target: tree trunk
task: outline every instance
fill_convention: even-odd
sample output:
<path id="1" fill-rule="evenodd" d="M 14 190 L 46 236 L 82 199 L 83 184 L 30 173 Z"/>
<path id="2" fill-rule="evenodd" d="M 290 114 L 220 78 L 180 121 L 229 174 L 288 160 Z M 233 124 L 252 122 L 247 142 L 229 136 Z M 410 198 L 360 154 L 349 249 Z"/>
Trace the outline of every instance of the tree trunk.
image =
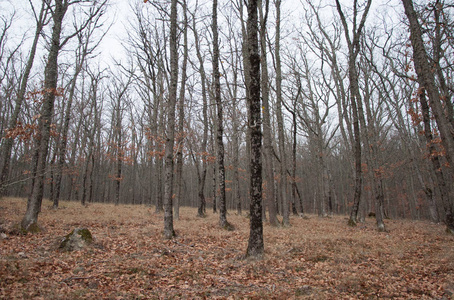
<path id="1" fill-rule="evenodd" d="M 179 209 L 182 202 L 182 191 L 183 159 L 183 148 L 185 136 L 184 127 L 184 121 L 185 115 L 184 110 L 185 96 L 186 80 L 187 76 L 186 72 L 188 59 L 187 32 L 188 25 L 187 14 L 186 1 L 183 1 L 184 19 L 184 24 L 183 41 L 184 49 L 181 80 L 180 92 L 178 109 L 179 113 L 178 130 L 177 146 L 176 161 L 176 188 L 177 190 L 174 207 L 174 216 L 176 220 L 179 220 Z"/>
<path id="2" fill-rule="evenodd" d="M 13 113 L 9 123 L 9 129 L 14 129 L 17 125 L 17 123 L 25 97 L 29 77 L 34 62 L 38 41 L 46 20 L 48 9 L 44 1 L 42 1 L 41 9 L 37 21 L 34 38 L 25 69 L 22 75 L 22 79 L 19 88 Z M 5 137 L 2 149 L 2 167 L 0 175 L 0 197 L 5 191 L 4 187 L 7 181 L 9 170 L 11 155 L 14 139 Z"/>
<path id="3" fill-rule="evenodd" d="M 193 27 L 195 42 L 196 51 L 197 57 L 199 61 L 199 70 L 201 79 L 202 97 L 203 102 L 202 106 L 203 128 L 203 133 L 201 149 L 202 168 L 201 173 L 199 177 L 198 184 L 198 196 L 199 200 L 198 211 L 198 216 L 203 218 L 206 214 L 206 203 L 204 191 L 206 182 L 208 151 L 207 153 L 208 133 L 209 128 L 208 125 L 208 103 L 206 87 L 206 76 L 203 61 L 202 55 L 200 51 L 200 46 L 198 34 L 197 32 L 195 18 L 193 18 Z"/>
<path id="4" fill-rule="evenodd" d="M 429 106 L 426 99 L 426 94 L 424 89 L 420 89 L 419 94 L 419 98 L 421 106 L 422 114 L 424 125 L 424 133 L 428 147 L 430 157 L 437 184 L 440 192 L 440 196 L 444 209 L 446 217 L 445 221 L 447 228 L 446 227 L 447 232 L 454 234 L 454 213 L 452 195 L 452 191 L 450 181 L 446 179 L 446 175 L 444 171 L 438 155 L 439 150 L 436 149 L 435 144 L 433 140 L 432 131 L 430 123 L 431 121 L 429 110 Z"/>
<path id="5" fill-rule="evenodd" d="M 249 80 L 247 81 L 249 117 L 248 124 L 251 137 L 251 154 L 250 167 L 251 171 L 250 190 L 250 196 L 251 200 L 250 209 L 250 232 L 246 256 L 251 257 L 261 256 L 264 250 L 263 235 L 262 210 L 262 173 L 261 150 L 262 145 L 261 138 L 261 112 L 260 89 L 260 56 L 258 46 L 258 39 L 257 34 L 258 30 L 257 23 L 258 19 L 257 12 L 257 0 L 249 0 L 247 6 L 248 15 L 247 24 L 247 42 L 248 48 L 250 73 Z"/>
<path id="6" fill-rule="evenodd" d="M 170 81 L 168 107 L 168 113 L 166 133 L 165 158 L 165 176 L 164 199 L 164 237 L 169 240 L 175 236 L 175 232 L 173 226 L 173 213 L 172 209 L 173 195 L 173 172 L 174 166 L 173 157 L 174 159 L 173 151 L 175 140 L 175 111 L 177 99 L 178 69 L 177 21 L 177 0 L 171 0 L 170 23 Z"/>
<path id="7" fill-rule="evenodd" d="M 441 100 L 440 93 L 435 83 L 434 73 L 426 51 L 424 46 L 424 42 L 422 38 L 422 31 L 415 11 L 411 0 L 402 0 L 405 11 L 410 24 L 410 38 L 413 50 L 413 61 L 414 63 L 419 85 L 425 89 L 429 100 L 430 107 L 432 110 L 437 126 L 441 138 L 442 144 L 446 151 L 445 156 L 452 169 L 454 165 L 454 130 L 452 120 L 448 120 L 447 114 L 444 110 L 444 105 Z M 452 104 L 448 104 L 449 108 Z"/>
<path id="8" fill-rule="evenodd" d="M 282 223 L 285 227 L 290 225 L 290 221 L 289 217 L 290 211 L 289 203 L 287 193 L 287 161 L 285 149 L 285 144 L 284 125 L 282 107 L 282 73 L 281 69 L 280 46 L 280 10 L 281 0 L 276 0 L 275 4 L 276 8 L 276 24 L 275 47 L 276 73 L 276 115 L 278 128 L 279 150 L 280 158 L 281 160 L 280 165 L 281 187 L 282 202 L 283 218 Z"/>
<path id="9" fill-rule="evenodd" d="M 421 91 L 420 101 L 422 108 L 424 114 L 429 114 L 429 109 L 428 104 L 429 104 L 433 114 L 441 138 L 441 142 L 445 151 L 445 157 L 449 164 L 446 174 L 448 178 L 442 178 L 444 177 L 440 172 L 443 170 L 440 168 L 435 170 L 438 180 L 441 185 L 440 189 L 450 188 L 449 183 L 452 182 L 452 171 L 454 164 L 454 130 L 452 120 L 449 120 L 449 110 L 447 114 L 443 107 L 444 105 L 441 100 L 440 93 L 435 83 L 434 73 L 426 51 L 424 46 L 424 42 L 422 38 L 422 31 L 415 11 L 411 0 L 402 0 L 406 15 L 410 24 L 410 38 L 413 50 L 413 61 L 415 66 L 415 70 L 418 77 L 418 81 Z M 443 201 L 446 217 L 447 231 L 454 234 L 454 201 L 450 191 L 442 191 L 442 194 L 446 193 L 446 197 Z M 426 92 L 430 103 L 425 104 L 426 108 L 423 107 Z M 431 153 L 431 158 L 437 154 Z M 446 179 L 447 179 L 446 186 L 443 186 Z"/>
<path id="10" fill-rule="evenodd" d="M 88 49 L 89 43 L 89 39 L 93 31 L 89 31 L 86 36 L 86 40 L 83 39 L 82 35 L 80 35 L 79 40 L 79 49 L 78 55 L 76 58 L 75 67 L 75 71 L 71 83 L 68 100 L 66 106 L 65 116 L 64 119 L 64 123 L 57 149 L 58 149 L 58 159 L 56 171 L 55 188 L 55 193 L 53 198 L 50 199 L 53 201 L 53 207 L 54 209 L 58 208 L 61 190 L 61 185 L 63 168 L 66 158 L 68 138 L 69 125 L 71 117 L 72 109 L 72 105 L 76 88 L 77 79 L 80 73 L 85 62 L 87 55 L 92 51 Z"/>
<path id="11" fill-rule="evenodd" d="M 217 142 L 217 154 L 218 169 L 219 175 L 218 173 L 219 199 L 219 208 L 220 216 L 219 223 L 222 228 L 228 229 L 232 229 L 232 227 L 227 221 L 226 212 L 227 214 L 226 203 L 225 178 L 224 154 L 223 131 L 223 106 L 221 96 L 219 61 L 218 29 L 217 20 L 217 0 L 213 0 L 212 28 L 213 36 L 213 70 L 214 94 L 217 111 L 217 132 L 216 136 Z"/>
<path id="12" fill-rule="evenodd" d="M 359 106 L 361 99 L 359 88 L 358 72 L 356 66 L 356 61 L 360 48 L 360 38 L 371 3 L 371 0 L 368 0 L 360 21 L 358 28 L 356 22 L 358 10 L 356 0 L 354 3 L 354 24 L 352 32 L 353 34 L 353 39 L 350 38 L 349 29 L 344 14 L 343 14 L 339 0 L 336 0 L 336 4 L 337 10 L 340 16 L 349 50 L 348 61 L 348 74 L 350 85 L 350 91 L 353 120 L 354 142 L 355 170 L 355 186 L 353 204 L 348 224 L 351 226 L 356 226 L 358 219 L 359 204 L 361 199 L 362 179 L 361 139 L 361 135 L 359 121 Z"/>
<path id="13" fill-rule="evenodd" d="M 28 200 L 26 213 L 22 220 L 21 225 L 22 229 L 26 231 L 36 231 L 38 228 L 37 222 L 39 213 L 41 209 L 41 205 L 43 196 L 46 165 L 54 104 L 55 99 L 58 94 L 57 88 L 58 68 L 58 56 L 60 49 L 60 38 L 63 19 L 69 4 L 60 0 L 56 0 L 52 17 L 54 22 L 53 26 L 50 46 L 45 69 L 45 74 L 43 100 L 40 117 L 39 116 L 38 125 L 40 132 L 37 138 L 37 142 L 36 179 L 34 180 L 29 200 Z"/>
<path id="14" fill-rule="evenodd" d="M 271 128 L 269 100 L 269 84 L 266 49 L 267 51 L 266 42 L 266 20 L 268 13 L 268 7 L 265 7 L 265 17 L 263 13 L 262 1 L 260 0 L 258 2 L 259 7 L 260 27 L 260 38 L 261 60 L 261 88 L 263 112 L 263 136 L 265 168 L 266 188 L 266 196 L 270 225 L 274 226 L 278 226 L 279 222 L 277 218 L 277 214 L 275 202 L 275 185 L 274 183 L 275 179 L 273 161 L 274 156 L 273 152 Z"/>

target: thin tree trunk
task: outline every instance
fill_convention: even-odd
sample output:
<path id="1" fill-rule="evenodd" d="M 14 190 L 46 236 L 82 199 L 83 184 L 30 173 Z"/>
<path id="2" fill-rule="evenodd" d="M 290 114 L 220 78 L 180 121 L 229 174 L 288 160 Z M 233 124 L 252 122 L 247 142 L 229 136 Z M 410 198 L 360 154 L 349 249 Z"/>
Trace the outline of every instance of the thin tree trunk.
<path id="1" fill-rule="evenodd" d="M 357 1 L 354 2 L 354 24 L 352 32 L 353 34 L 353 39 L 350 38 L 349 29 L 344 14 L 343 14 L 339 0 L 336 0 L 336 4 L 337 10 L 340 16 L 349 50 L 348 61 L 348 73 L 350 84 L 350 99 L 352 108 L 353 120 L 354 142 L 355 170 L 355 184 L 353 204 L 348 224 L 351 226 L 356 226 L 358 219 L 358 214 L 361 197 L 362 181 L 362 169 L 361 146 L 361 135 L 359 121 L 359 106 L 361 99 L 359 88 L 358 72 L 356 66 L 356 61 L 360 48 L 360 38 L 371 3 L 371 0 L 368 0 L 359 24 L 356 28 L 357 12 Z"/>
<path id="2" fill-rule="evenodd" d="M 262 1 L 260 0 L 258 2 L 259 7 L 260 27 L 260 38 L 261 60 L 261 88 L 263 112 L 263 136 L 265 169 L 266 187 L 266 196 L 270 225 L 274 226 L 278 226 L 279 222 L 277 218 L 277 214 L 275 202 L 275 186 L 274 181 L 275 179 L 273 161 L 274 156 L 273 151 L 271 129 L 269 98 L 269 84 L 266 49 L 266 20 L 268 13 L 268 7 L 265 7 L 265 17 L 263 13 Z"/>
<path id="3" fill-rule="evenodd" d="M 430 124 L 431 120 L 429 112 L 429 106 L 426 99 L 426 95 L 425 90 L 421 89 L 419 92 L 419 98 L 421 106 L 422 113 L 424 125 L 424 134 L 426 138 L 427 143 L 430 157 L 440 193 L 440 197 L 443 205 L 446 216 L 445 222 L 447 227 L 446 230 L 454 235 L 454 213 L 452 201 L 452 191 L 450 181 L 446 180 L 446 175 L 444 171 L 441 163 L 437 153 L 439 152 L 436 148 L 433 139 L 431 126 Z"/>
<path id="4" fill-rule="evenodd" d="M 188 25 L 187 14 L 186 1 L 183 1 L 184 19 L 184 24 L 183 41 L 184 49 L 181 80 L 180 92 L 178 108 L 179 113 L 178 130 L 177 146 L 176 161 L 176 188 L 177 190 L 174 207 L 174 216 L 176 220 L 179 220 L 179 209 L 182 202 L 182 187 L 183 163 L 183 146 L 185 137 L 184 126 L 184 121 L 185 115 L 184 111 L 185 95 L 186 81 L 187 75 L 186 73 L 188 57 L 188 46 L 187 31 Z"/>
<path id="5" fill-rule="evenodd" d="M 445 156 L 452 169 L 454 165 L 454 129 L 452 123 L 448 119 L 441 100 L 440 93 L 435 83 L 434 73 L 424 46 L 424 42 L 422 38 L 422 31 L 418 21 L 417 15 L 415 11 L 411 0 L 402 0 L 405 11 L 410 24 L 410 38 L 413 50 L 413 59 L 416 73 L 417 73 L 419 86 L 425 89 L 428 97 L 430 106 L 432 110 L 437 126 L 441 138 L 442 144 L 446 151 Z"/>
<path id="6" fill-rule="evenodd" d="M 450 114 L 445 112 L 441 100 L 440 93 L 435 83 L 434 73 L 427 54 L 422 37 L 422 32 L 412 1 L 408 0 L 402 0 L 405 12 L 410 24 L 410 38 L 413 50 L 413 60 L 421 92 L 420 100 L 423 112 L 423 114 L 429 114 L 429 109 L 428 104 L 429 104 L 433 114 L 441 138 L 441 142 L 445 151 L 444 154 L 449 165 L 445 174 L 447 178 L 440 174 L 441 169 L 435 171 L 438 179 L 438 183 L 441 184 L 440 189 L 450 188 L 449 183 L 452 182 L 452 171 L 454 163 L 454 130 L 452 120 L 447 119 Z M 454 234 L 454 201 L 450 191 L 441 192 L 447 197 L 443 201 L 446 217 L 447 231 Z M 429 103 L 425 104 L 426 108 L 422 107 L 425 100 L 425 93 L 427 93 Z M 445 181 L 447 181 L 444 187 Z"/>
<path id="7" fill-rule="evenodd" d="M 275 46 L 276 74 L 276 115 L 278 128 L 279 150 L 281 161 L 280 167 L 281 185 L 282 205 L 283 215 L 282 225 L 286 226 L 290 226 L 290 217 L 289 219 L 290 210 L 287 192 L 287 176 L 286 171 L 287 165 L 287 161 L 285 149 L 285 144 L 284 125 L 282 107 L 282 73 L 281 69 L 280 46 L 280 10 L 281 0 L 276 0 L 275 4 L 276 8 L 276 23 Z"/>
<path id="8" fill-rule="evenodd" d="M 203 102 L 202 106 L 203 128 L 203 133 L 201 149 L 202 168 L 200 176 L 198 182 L 198 196 L 199 200 L 198 211 L 198 216 L 203 218 L 206 214 L 206 201 L 204 191 L 206 182 L 208 151 L 207 153 L 208 133 L 208 103 L 206 87 L 206 76 L 203 61 L 202 55 L 200 49 L 199 39 L 196 27 L 195 18 L 193 18 L 193 28 L 195 41 L 196 52 L 199 63 L 199 70 L 201 79 L 202 97 Z"/>
<path id="9" fill-rule="evenodd" d="M 224 154 L 223 131 L 223 106 L 221 96 L 219 61 L 218 29 L 217 20 L 217 0 L 213 0 L 212 22 L 213 42 L 213 70 L 214 94 L 217 111 L 217 132 L 216 136 L 217 144 L 217 159 L 218 165 L 219 207 L 220 216 L 219 223 L 222 228 L 228 229 L 232 229 L 232 226 L 228 223 L 226 215 L 227 211 L 226 204 L 225 177 Z"/>
<path id="10" fill-rule="evenodd" d="M 40 35 L 43 28 L 46 22 L 47 13 L 48 9 L 44 0 L 43 0 L 36 26 L 34 39 L 31 48 L 30 52 L 20 85 L 15 104 L 14 110 L 9 123 L 9 129 L 12 129 L 16 127 L 25 97 L 28 81 L 33 64 Z M 6 183 L 9 171 L 11 155 L 14 139 L 5 137 L 2 150 L 2 169 L 0 175 L 0 197 L 5 191 L 4 187 Z"/>
<path id="11" fill-rule="evenodd" d="M 59 158 L 57 163 L 55 185 L 55 194 L 53 198 L 50 199 L 53 201 L 53 208 L 56 209 L 58 208 L 60 196 L 63 167 L 66 159 L 69 125 L 71 117 L 72 109 L 72 104 L 74 97 L 77 79 L 82 69 L 87 53 L 88 41 L 82 46 L 83 48 L 81 56 L 76 58 L 76 67 L 75 72 L 71 81 L 71 85 L 70 87 L 68 101 L 67 101 L 63 128 L 60 137 L 59 147 L 57 148 L 59 152 L 58 156 Z"/>
<path id="12" fill-rule="evenodd" d="M 173 200 L 173 172 L 174 166 L 173 157 L 174 159 L 173 151 L 175 140 L 175 111 L 177 99 L 178 69 L 177 21 L 177 0 L 171 0 L 170 23 L 170 81 L 168 107 L 168 113 L 166 133 L 165 158 L 165 177 L 164 200 L 164 237 L 169 240 L 175 236 L 175 232 L 173 226 L 173 212 L 172 208 Z"/>

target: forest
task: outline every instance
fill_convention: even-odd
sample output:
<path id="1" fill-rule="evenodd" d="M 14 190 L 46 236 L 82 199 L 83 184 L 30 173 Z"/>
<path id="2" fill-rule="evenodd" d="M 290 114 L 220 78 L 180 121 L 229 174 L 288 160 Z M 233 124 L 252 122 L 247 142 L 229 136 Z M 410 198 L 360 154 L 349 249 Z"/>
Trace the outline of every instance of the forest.
<path id="1" fill-rule="evenodd" d="M 454 4 L 444 0 L 343 1 L 217 0 L 205 2 L 194 0 L 135 0 L 120 4 L 112 0 L 28 0 L 20 3 L 0 2 L 0 207 L 0 226 L 12 221 L 9 214 L 15 210 L 19 233 L 41 232 L 40 213 L 61 213 L 62 203 L 78 203 L 81 208 L 104 204 L 108 207 L 142 207 L 161 219 L 164 239 L 172 240 L 180 234 L 173 228 L 182 218 L 179 211 L 191 211 L 196 218 L 218 218 L 219 230 L 238 231 L 240 222 L 230 221 L 241 216 L 248 218 L 249 233 L 246 257 L 258 257 L 264 253 L 263 228 L 288 230 L 317 216 L 321 222 L 334 222 L 344 230 L 360 227 L 374 219 L 374 234 L 389 234 L 388 224 L 395 229 L 398 219 L 438 224 L 447 240 L 454 232 L 454 99 Z M 22 207 L 12 209 L 10 200 L 21 198 Z"/>

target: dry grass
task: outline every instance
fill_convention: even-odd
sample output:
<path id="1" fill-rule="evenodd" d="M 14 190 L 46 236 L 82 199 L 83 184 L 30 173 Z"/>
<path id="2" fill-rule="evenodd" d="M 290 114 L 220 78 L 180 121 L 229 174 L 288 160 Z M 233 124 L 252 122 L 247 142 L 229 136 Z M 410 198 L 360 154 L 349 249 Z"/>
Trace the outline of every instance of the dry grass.
<path id="1" fill-rule="evenodd" d="M 10 234 L 0 240 L 0 298 L 85 299 L 192 299 L 196 298 L 231 299 L 426 299 L 452 299 L 454 290 L 454 237 L 446 234 L 443 226 L 422 222 L 395 220 L 385 222 L 390 233 L 380 233 L 375 230 L 375 221 L 371 219 L 355 228 L 348 227 L 346 218 L 341 216 L 325 219 L 312 216 L 308 219 L 292 218 L 290 228 L 275 228 L 265 225 L 265 258 L 258 260 L 243 260 L 242 256 L 246 250 L 248 234 L 248 218 L 229 213 L 228 219 L 235 227 L 235 231 L 225 231 L 218 227 L 218 215 L 209 214 L 208 218 L 197 218 L 195 209 L 182 207 L 180 220 L 174 222 L 178 237 L 170 241 L 162 238 L 163 216 L 154 214 L 154 208 L 142 206 L 117 206 L 105 204 L 93 204 L 82 208 L 79 203 L 62 202 L 59 211 L 51 210 L 47 201 L 38 220 L 45 231 L 39 234 L 23 236 Z M 88 227 L 96 240 L 94 245 L 82 251 L 67 253 L 56 251 L 56 241 L 76 227 Z M 25 199 L 0 199 L 2 227 L 7 229 L 19 222 L 25 210 Z"/>

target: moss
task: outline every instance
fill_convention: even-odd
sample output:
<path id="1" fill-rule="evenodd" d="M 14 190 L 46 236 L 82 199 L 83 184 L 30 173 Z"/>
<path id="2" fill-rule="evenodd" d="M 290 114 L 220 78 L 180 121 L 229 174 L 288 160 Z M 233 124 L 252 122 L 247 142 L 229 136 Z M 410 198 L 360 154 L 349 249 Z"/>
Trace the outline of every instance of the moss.
<path id="1" fill-rule="evenodd" d="M 27 235 L 25 234 L 31 233 L 33 234 L 42 232 L 42 228 L 37 225 L 39 224 L 35 223 L 33 223 L 25 227 L 20 224 L 17 225 L 13 227 L 13 228 L 11 231 L 12 234 Z"/>
<path id="2" fill-rule="evenodd" d="M 88 229 L 84 228 L 76 228 L 63 238 L 60 242 L 59 248 L 62 249 L 69 251 L 76 250 L 83 248 L 83 246 L 91 244 L 93 242 L 93 238 L 91 233 Z M 76 237 L 76 235 L 80 236 L 80 238 Z"/>
<path id="3" fill-rule="evenodd" d="M 348 221 L 347 225 L 352 227 L 356 227 L 357 226 L 357 222 L 350 218 Z"/>
<path id="4" fill-rule="evenodd" d="M 38 223 L 32 223 L 32 224 L 28 226 L 27 231 L 30 233 L 38 233 L 42 231 L 42 229 L 36 224 Z"/>
<path id="5" fill-rule="evenodd" d="M 72 232 L 77 231 L 74 233 L 76 233 L 81 236 L 81 237 L 86 243 L 91 244 L 93 242 L 93 238 L 91 232 L 87 229 L 86 228 L 82 228 L 82 229 L 75 230 Z"/>

